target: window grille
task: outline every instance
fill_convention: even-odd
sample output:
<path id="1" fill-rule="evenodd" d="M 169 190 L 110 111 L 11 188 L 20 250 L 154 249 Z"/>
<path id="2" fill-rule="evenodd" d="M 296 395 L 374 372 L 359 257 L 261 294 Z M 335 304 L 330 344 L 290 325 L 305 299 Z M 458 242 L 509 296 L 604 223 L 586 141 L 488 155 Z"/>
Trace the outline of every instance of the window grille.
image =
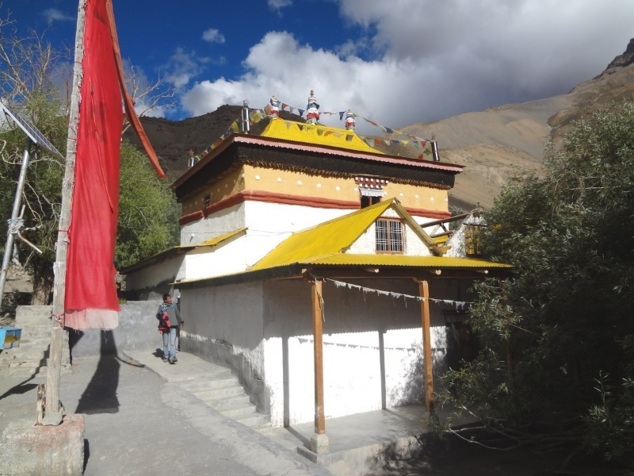
<path id="1" fill-rule="evenodd" d="M 403 253 L 405 248 L 404 243 L 404 238 L 403 225 L 399 220 L 391 219 L 378 219 L 375 224 L 376 234 L 376 251 L 386 253 Z"/>

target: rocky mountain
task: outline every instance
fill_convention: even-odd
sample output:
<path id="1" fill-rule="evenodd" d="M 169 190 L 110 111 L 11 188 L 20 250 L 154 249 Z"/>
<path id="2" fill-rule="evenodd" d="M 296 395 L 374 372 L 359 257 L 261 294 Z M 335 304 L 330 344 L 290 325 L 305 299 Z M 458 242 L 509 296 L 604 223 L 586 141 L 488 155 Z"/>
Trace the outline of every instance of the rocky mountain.
<path id="1" fill-rule="evenodd" d="M 465 170 L 457 176 L 456 184 L 450 195 L 450 205 L 467 211 L 478 205 L 488 209 L 502 187 L 514 175 L 530 172 L 541 173 L 547 146 L 557 147 L 573 122 L 599 107 L 604 107 L 615 101 L 634 100 L 634 39 L 631 39 L 624 53 L 613 60 L 601 74 L 576 86 L 568 94 L 522 103 L 493 107 L 483 111 L 461 114 L 434 122 L 413 124 L 402 129 L 408 133 L 422 137 L 435 136 L 440 149 L 440 161 L 466 165 Z M 230 124 L 240 116 L 240 106 L 225 105 L 211 113 L 179 121 L 156 118 L 141 118 L 144 128 L 160 159 L 169 179 L 173 180 L 186 170 L 188 149 L 204 150 L 227 130 Z M 128 130 L 125 135 L 134 143 L 138 144 L 132 131 Z M 282 117 L 297 120 L 301 118 L 284 111 Z M 401 149 L 397 152 L 402 155 L 409 152 Z M 415 157 L 416 152 L 408 151 Z"/>

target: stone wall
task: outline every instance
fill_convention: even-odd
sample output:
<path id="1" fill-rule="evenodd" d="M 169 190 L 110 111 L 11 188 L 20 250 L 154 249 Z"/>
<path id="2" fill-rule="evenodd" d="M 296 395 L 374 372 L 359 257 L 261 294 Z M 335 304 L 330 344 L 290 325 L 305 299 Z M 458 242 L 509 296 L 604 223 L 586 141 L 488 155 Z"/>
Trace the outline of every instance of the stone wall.
<path id="1" fill-rule="evenodd" d="M 127 351 L 147 350 L 151 351 L 162 346 L 160 334 L 157 329 L 158 324 L 155 315 L 161 300 L 152 301 L 130 301 L 120 306 L 119 326 L 111 331 L 92 330 L 82 331 L 69 330 L 69 339 L 72 357 L 79 357 L 92 355 L 120 353 Z"/>

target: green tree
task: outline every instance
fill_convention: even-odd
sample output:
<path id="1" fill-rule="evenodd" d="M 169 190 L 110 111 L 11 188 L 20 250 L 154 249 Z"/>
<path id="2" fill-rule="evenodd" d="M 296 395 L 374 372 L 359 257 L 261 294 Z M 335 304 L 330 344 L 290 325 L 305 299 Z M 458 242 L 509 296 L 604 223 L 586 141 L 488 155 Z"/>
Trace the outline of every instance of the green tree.
<path id="1" fill-rule="evenodd" d="M 158 180 L 145 155 L 128 143 L 122 143 L 121 155 L 120 194 L 117 241 L 115 253 L 115 264 L 117 268 L 122 268 L 164 250 L 178 242 L 179 234 L 179 227 L 178 223 L 179 211 L 174 195 L 167 181 Z"/>
<path id="2" fill-rule="evenodd" d="M 5 104 L 31 122 L 65 156 L 68 129 L 71 79 L 72 62 L 69 55 L 57 52 L 36 33 L 32 32 L 25 37 L 19 37 L 12 22 L 7 19 L 0 19 L 0 87 Z M 151 169 L 145 156 L 128 144 L 123 143 L 121 159 L 120 210 L 115 258 L 117 267 L 125 266 L 156 253 L 178 241 L 177 209 L 175 199 L 167 183 L 158 179 Z M 59 220 L 64 161 L 39 147 L 33 147 L 22 199 L 25 209 L 21 234 L 41 250 L 41 255 L 17 240 L 15 245 L 19 255 L 19 260 L 32 275 L 34 283 L 33 303 L 47 303 L 53 284 L 53 267 Z M 0 130 L 0 233 L 3 247 L 7 231 L 7 219 L 10 217 L 27 137 L 20 129 L 7 122 Z"/>
<path id="3" fill-rule="evenodd" d="M 9 19 L 0 19 L 0 84 L 5 105 L 34 124 L 61 153 L 65 154 L 68 118 L 68 102 L 61 92 L 68 89 L 70 75 L 63 73 L 70 68 L 63 66 L 71 64 L 68 53 L 54 50 L 40 35 L 32 31 L 24 37 L 18 36 L 13 22 Z M 20 259 L 32 273 L 34 284 L 34 303 L 46 302 L 53 283 L 51 264 L 54 260 L 54 248 L 59 218 L 61 183 L 64 171 L 64 160 L 38 147 L 31 147 L 31 158 L 22 198 L 24 209 L 22 235 L 40 248 L 42 254 L 35 253 L 32 248 L 21 246 L 18 241 L 17 248 L 21 254 Z M 11 123 L 7 121 L 0 138 L 1 150 L 0 179 L 0 210 L 3 218 L 0 224 L 0 232 L 4 238 L 7 232 L 7 220 L 10 216 L 24 152 L 27 146 L 27 136 L 18 128 L 10 129 Z"/>
<path id="4" fill-rule="evenodd" d="M 633 389 L 634 289 L 634 104 L 627 103 L 594 113 L 578 123 L 568 135 L 561 150 L 551 153 L 545 164 L 546 176 L 541 179 L 534 176 L 519 179 L 505 188 L 486 217 L 489 228 L 482 241 L 487 258 L 513 263 L 516 276 L 507 282 L 486 281 L 476 285 L 480 298 L 471 311 L 471 325 L 480 337 L 482 351 L 475 361 L 447 375 L 454 393 L 447 398 L 472 408 L 482 419 L 506 423 L 516 429 L 528 424 L 548 422 L 552 429 L 574 431 L 574 436 L 609 455 L 620 456 L 625 449 L 634 447 Z M 602 411 L 613 418 L 601 418 Z"/>

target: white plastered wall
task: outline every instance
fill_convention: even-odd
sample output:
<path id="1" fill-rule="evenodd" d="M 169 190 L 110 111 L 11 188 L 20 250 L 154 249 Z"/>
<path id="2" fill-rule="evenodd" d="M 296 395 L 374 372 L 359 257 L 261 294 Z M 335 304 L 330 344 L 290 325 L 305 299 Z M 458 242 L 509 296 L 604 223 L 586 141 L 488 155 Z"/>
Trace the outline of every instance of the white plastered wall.
<path id="1" fill-rule="evenodd" d="M 144 267 L 126 274 L 126 289 L 130 291 L 136 291 L 155 288 L 159 285 L 167 282 L 177 280 L 183 267 L 184 259 L 184 255 L 180 254 L 161 261 L 155 264 Z"/>
<path id="2" fill-rule="evenodd" d="M 241 228 L 246 227 L 262 236 L 287 236 L 291 233 L 313 226 L 349 213 L 354 210 L 348 209 L 339 209 L 321 208 L 247 200 L 241 203 L 215 213 L 199 220 L 184 225 L 181 229 L 181 245 L 186 246 L 200 243 L 206 240 L 220 236 Z"/>
<path id="3" fill-rule="evenodd" d="M 347 252 L 350 254 L 376 254 L 376 228 L 374 222 L 351 246 Z M 407 223 L 404 223 L 405 235 L 405 255 L 412 256 L 427 256 L 431 255 L 430 250 L 415 232 L 411 228 Z M 386 218 L 400 218 L 398 214 L 389 208 L 382 216 Z"/>
<path id="4" fill-rule="evenodd" d="M 181 289 L 181 314 L 186 323 L 185 331 L 193 338 L 197 339 L 230 344 L 232 351 L 235 355 L 241 355 L 251 364 L 253 371 L 258 374 L 263 374 L 264 370 L 262 356 L 263 328 L 262 324 L 263 308 L 262 282 L 258 282 L 248 283 L 215 287 L 193 288 L 187 288 Z"/>
<path id="5" fill-rule="evenodd" d="M 293 233 L 348 213 L 351 210 L 331 209 L 323 209 L 293 205 L 284 205 L 254 201 L 246 202 L 183 227 L 181 238 L 196 243 L 225 234 L 247 226 L 246 233 L 214 247 L 201 247 L 188 252 L 185 261 L 186 276 L 182 279 L 199 279 L 235 273 L 247 270 L 285 239 Z"/>
<path id="6" fill-rule="evenodd" d="M 418 296 L 418 285 L 411 280 L 379 280 L 356 281 L 366 288 L 365 292 L 336 285 L 331 281 L 326 281 L 323 288 L 324 304 L 323 340 L 325 401 L 325 415 L 329 418 L 407 404 L 423 403 L 424 392 L 420 303 L 405 296 Z M 314 421 L 314 380 L 311 287 L 303 280 L 248 283 L 211 287 L 182 289 L 181 311 L 187 324 L 186 331 L 192 338 L 230 346 L 232 353 L 247 362 L 240 370 L 249 374 L 243 378 L 261 378 L 266 392 L 251 396 L 270 409 L 271 424 L 278 426 Z M 442 311 L 449 306 L 431 303 L 430 307 L 432 320 L 432 346 L 435 376 L 441 375 L 446 369 L 446 331 Z M 437 299 L 465 299 L 466 285 L 457 284 L 454 280 L 430 281 L 430 295 Z M 377 294 L 373 289 L 393 292 L 403 297 L 388 297 Z M 441 384 L 437 377 L 434 383 L 437 389 Z"/>
<path id="7" fill-rule="evenodd" d="M 210 239 L 221 236 L 246 226 L 244 202 L 227 208 L 207 217 L 186 224 L 181 227 L 181 246 L 195 245 Z"/>
<path id="8" fill-rule="evenodd" d="M 395 299 L 369 292 L 365 293 L 337 286 L 327 281 L 324 286 L 323 354 L 324 358 L 324 402 L 326 418 L 330 418 L 407 404 L 423 403 L 424 392 L 420 306 L 415 300 Z M 270 395 L 271 421 L 274 426 L 312 421 L 314 417 L 314 390 L 312 316 L 310 286 L 307 282 L 294 281 L 283 284 L 272 282 L 265 285 L 264 370 L 265 379 Z M 446 334 L 441 310 L 432 308 L 432 348 L 435 368 L 441 373 L 445 365 Z M 393 281 L 370 281 L 372 288 L 418 295 L 418 286 L 405 280 Z"/>

